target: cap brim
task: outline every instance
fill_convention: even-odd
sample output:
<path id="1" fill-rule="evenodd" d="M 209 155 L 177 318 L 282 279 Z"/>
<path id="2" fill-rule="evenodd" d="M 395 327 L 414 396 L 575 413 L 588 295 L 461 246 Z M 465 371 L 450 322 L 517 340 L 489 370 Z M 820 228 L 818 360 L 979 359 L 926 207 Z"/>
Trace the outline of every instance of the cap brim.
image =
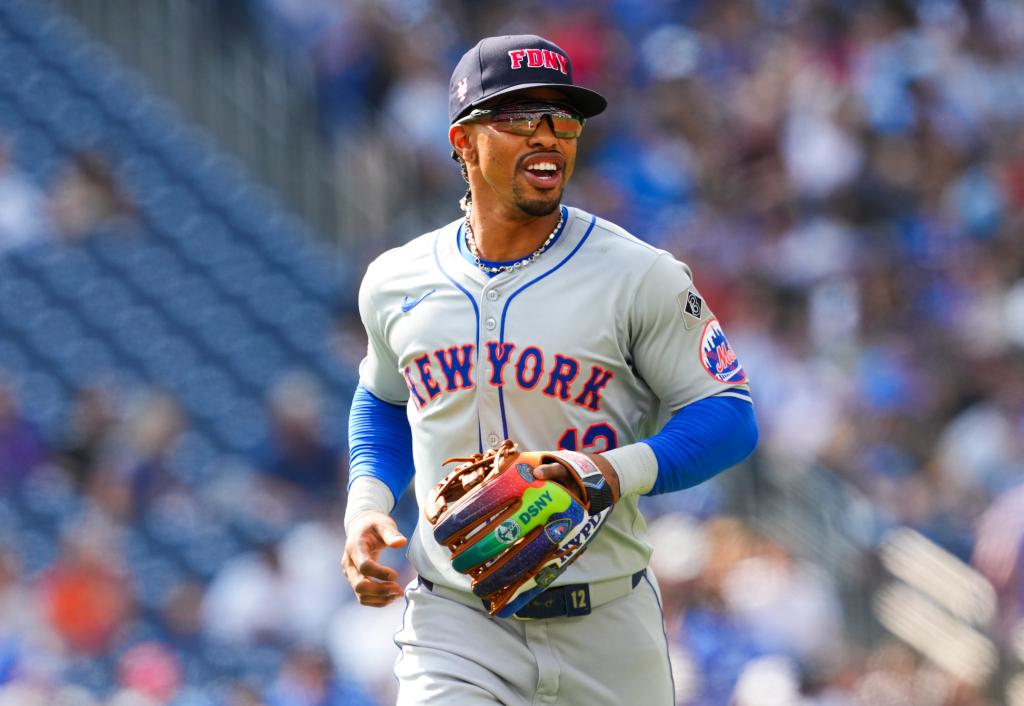
<path id="1" fill-rule="evenodd" d="M 555 83 L 529 83 L 519 84 L 491 93 L 468 105 L 454 118 L 453 123 L 457 121 L 479 106 L 495 98 L 532 88 L 552 88 L 560 91 L 565 94 L 568 103 L 575 107 L 585 119 L 598 115 L 606 109 L 607 101 L 603 96 L 592 90 L 579 86 Z"/>

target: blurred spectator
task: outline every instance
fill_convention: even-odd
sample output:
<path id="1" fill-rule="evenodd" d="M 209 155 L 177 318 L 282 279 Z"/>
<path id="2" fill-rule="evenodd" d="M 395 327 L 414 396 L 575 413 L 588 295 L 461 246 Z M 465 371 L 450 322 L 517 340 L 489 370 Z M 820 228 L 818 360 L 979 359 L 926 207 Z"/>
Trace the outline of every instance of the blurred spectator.
<path id="1" fill-rule="evenodd" d="M 703 529 L 690 517 L 681 513 L 669 512 L 653 520 L 648 528 L 653 550 L 651 566 L 657 577 L 662 593 L 662 603 L 666 624 L 670 631 L 677 630 L 693 585 L 707 566 L 709 549 Z"/>
<path id="2" fill-rule="evenodd" d="M 750 661 L 766 654 L 764 648 L 748 635 L 728 612 L 723 595 L 723 585 L 733 567 L 752 554 L 753 538 L 742 523 L 732 518 L 716 518 L 703 525 L 702 531 L 706 548 L 704 566 L 687 591 L 679 596 L 685 600 L 682 619 L 673 637 L 679 644 L 685 656 L 690 692 L 684 695 L 682 702 L 691 706 L 710 706 L 727 703 L 745 665 Z"/>
<path id="3" fill-rule="evenodd" d="M 366 611 L 354 600 L 348 602 L 336 612 L 329 624 L 325 643 L 335 670 L 342 674 L 347 675 L 367 693 L 376 695 L 380 703 L 394 703 L 397 695 L 397 683 L 393 671 L 394 662 L 398 655 L 393 636 L 400 626 L 405 608 L 404 602 L 398 600 L 379 610 Z M 402 585 L 413 578 L 405 561 L 397 581 Z M 360 635 L 358 640 L 353 639 L 353 635 Z"/>
<path id="4" fill-rule="evenodd" d="M 288 656 L 279 674 L 267 691 L 267 706 L 374 706 L 374 701 L 355 684 L 332 670 L 330 662 L 325 654 L 316 650 L 296 650 Z"/>
<path id="5" fill-rule="evenodd" d="M 792 663 L 781 657 L 765 657 L 750 661 L 739 677 L 731 703 L 735 706 L 800 706 L 798 671 Z"/>
<path id="6" fill-rule="evenodd" d="M 169 590 L 160 610 L 160 623 L 169 644 L 183 653 L 194 653 L 202 647 L 202 605 L 205 593 L 205 586 L 197 581 L 189 580 L 178 583 Z"/>
<path id="7" fill-rule="evenodd" d="M 298 504 L 308 506 L 325 502 L 337 502 L 344 486 L 343 467 L 338 451 L 325 440 L 322 425 L 323 406 L 322 391 L 318 382 L 306 373 L 290 373 L 279 380 L 272 389 L 269 396 L 270 432 L 266 448 L 257 464 L 271 482 L 293 497 Z"/>
<path id="8" fill-rule="evenodd" d="M 998 623 L 999 638 L 1004 641 L 1012 640 L 1016 631 L 1021 630 L 1024 625 L 1024 552 L 1024 485 L 1017 485 L 1000 496 L 981 516 L 977 529 L 977 539 L 972 560 L 973 565 L 990 581 L 997 592 L 1001 617 Z"/>
<path id="9" fill-rule="evenodd" d="M 95 232 L 98 228 L 134 215 L 134 206 L 115 176 L 105 157 L 98 153 L 89 151 L 74 152 L 70 160 L 58 176 L 50 191 L 49 198 L 52 217 L 59 238 L 65 242 L 75 242 Z"/>
<path id="10" fill-rule="evenodd" d="M 952 680 L 937 670 L 930 669 L 918 671 L 918 658 L 907 647 L 894 643 L 886 643 L 875 649 L 869 657 L 865 672 L 856 686 L 856 695 L 861 703 L 891 704 L 895 706 L 945 706 L 954 702 L 949 699 Z"/>
<path id="11" fill-rule="evenodd" d="M 100 476 L 97 480 L 101 487 L 111 483 L 118 485 L 128 496 L 116 502 L 129 504 L 123 509 L 132 513 L 141 513 L 157 496 L 175 486 L 176 482 L 172 468 L 172 454 L 187 425 L 187 421 L 176 399 L 161 391 L 148 391 L 128 406 L 125 416 L 114 433 L 114 440 L 100 461 Z M 111 493 L 116 495 L 116 488 L 110 488 Z"/>
<path id="12" fill-rule="evenodd" d="M 984 362 L 989 372 L 985 381 L 992 385 L 991 393 L 984 399 L 962 411 L 950 420 L 938 440 L 936 454 L 947 484 L 963 493 L 978 489 L 991 498 L 1006 488 L 1019 482 L 1024 475 L 1024 436 L 1021 432 L 1021 425 L 1024 418 L 1024 363 L 1007 359 L 986 358 Z"/>
<path id="13" fill-rule="evenodd" d="M 119 421 L 112 391 L 101 385 L 89 385 L 79 389 L 73 404 L 59 449 L 59 461 L 80 488 L 88 488 L 91 476 L 102 456 L 105 445 L 109 444 Z"/>
<path id="14" fill-rule="evenodd" d="M 365 127 L 370 121 L 369 107 L 378 106 L 389 80 L 386 70 L 389 58 L 375 50 L 375 40 L 381 36 L 383 28 L 373 20 L 371 5 L 363 3 L 344 4 L 316 0 L 308 3 L 277 2 L 278 9 L 290 5 L 294 8 L 304 5 L 305 13 L 303 18 L 292 12 L 290 17 L 301 21 L 291 25 L 299 31 L 300 41 L 307 42 L 315 73 L 315 91 L 326 137 L 331 140 L 355 127 Z"/>
<path id="15" fill-rule="evenodd" d="M 785 655 L 802 664 L 832 664 L 840 657 L 842 616 L 836 589 L 820 571 L 793 556 L 782 544 L 766 538 L 758 538 L 751 548 L 752 555 L 737 562 L 724 578 L 721 588 L 726 609 L 743 632 L 770 653 Z"/>
<path id="16" fill-rule="evenodd" d="M 339 560 L 344 550 L 344 536 L 340 513 L 329 521 L 307 521 L 292 528 L 280 543 L 280 559 L 285 582 L 286 600 L 290 610 L 289 622 L 292 635 L 304 645 L 324 645 L 331 628 L 331 618 L 343 604 L 351 602 L 352 595 L 342 572 L 338 571 Z"/>
<path id="17" fill-rule="evenodd" d="M 365 355 L 367 342 L 365 331 L 357 313 L 350 311 L 341 311 L 335 318 L 329 342 L 333 352 L 344 367 L 349 370 L 357 370 L 360 362 Z"/>
<path id="18" fill-rule="evenodd" d="M 58 559 L 46 572 L 40 585 L 40 596 L 49 618 L 57 632 L 71 650 L 87 655 L 97 656 L 107 653 L 117 632 L 133 612 L 132 591 L 116 544 L 103 524 L 89 524 L 82 526 L 73 526 L 65 535 Z"/>
<path id="19" fill-rule="evenodd" d="M 149 700 L 156 705 L 169 704 L 180 686 L 182 678 L 181 668 L 178 658 L 162 644 L 157 642 L 149 642 L 134 646 L 125 652 L 120 659 L 117 668 L 119 684 L 126 690 Z"/>
<path id="20" fill-rule="evenodd" d="M 693 518 L 680 512 L 669 511 L 652 521 L 648 529 L 653 549 L 651 565 L 661 592 L 661 602 L 667 635 L 679 636 L 687 609 L 693 599 L 694 587 L 708 564 L 709 546 L 702 527 Z M 674 637 L 670 640 L 669 655 L 673 671 L 677 702 L 689 704 L 702 687 L 693 655 Z"/>
<path id="21" fill-rule="evenodd" d="M 258 550 L 234 557 L 220 569 L 209 586 L 200 609 L 206 636 L 215 642 L 231 645 L 230 649 L 261 643 L 283 644 L 292 636 L 290 617 L 293 606 L 288 603 L 288 593 L 277 544 L 268 544 Z"/>
<path id="22" fill-rule="evenodd" d="M 46 206 L 43 192 L 19 172 L 11 159 L 11 143 L 4 135 L 0 134 L 0 253 L 8 249 L 39 240 L 46 232 Z"/>
<path id="23" fill-rule="evenodd" d="M 24 480 L 31 472 L 48 458 L 49 451 L 42 437 L 29 422 L 21 417 L 14 391 L 9 381 L 0 370 L 0 488 L 10 488 Z"/>
<path id="24" fill-rule="evenodd" d="M 60 660 L 53 657 L 61 652 L 60 640 L 49 624 L 40 604 L 28 586 L 16 555 L 7 549 L 0 547 L 0 685 L 18 679 L 30 681 L 47 681 Z"/>
<path id="25" fill-rule="evenodd" d="M 335 22 L 339 15 L 344 16 L 349 14 L 342 5 L 325 0 L 260 0 L 253 4 L 263 14 L 266 24 L 264 30 L 268 32 L 271 39 L 282 43 L 278 48 L 285 51 L 300 50 L 311 50 L 323 32 Z"/>
<path id="26" fill-rule="evenodd" d="M 258 690 L 246 684 L 233 684 L 225 700 L 225 706 L 270 706 L 262 697 Z"/>
<path id="27" fill-rule="evenodd" d="M 129 689 L 120 689 L 107 700 L 105 706 L 161 706 L 161 704 L 148 696 L 137 691 Z"/>
<path id="28" fill-rule="evenodd" d="M 206 634 L 216 640 L 236 644 L 253 644 L 257 643 L 323 645 L 332 627 L 331 620 L 341 605 L 352 600 L 343 576 L 336 568 L 345 542 L 340 524 L 312 521 L 299 525 L 279 538 L 268 538 L 261 550 L 236 557 L 222 567 L 203 596 L 200 614 Z"/>
<path id="29" fill-rule="evenodd" d="M 0 688 L 0 706 L 49 706 L 51 691 L 39 685 L 15 682 Z"/>

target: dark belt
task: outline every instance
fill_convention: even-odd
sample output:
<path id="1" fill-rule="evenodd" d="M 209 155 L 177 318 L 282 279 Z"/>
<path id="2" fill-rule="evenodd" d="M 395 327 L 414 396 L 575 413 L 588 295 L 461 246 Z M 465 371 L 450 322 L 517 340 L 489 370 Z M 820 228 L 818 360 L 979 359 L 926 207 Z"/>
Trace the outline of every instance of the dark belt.
<path id="1" fill-rule="evenodd" d="M 590 614 L 592 609 L 608 601 L 603 598 L 593 602 L 590 583 L 570 584 L 549 588 L 540 594 L 513 615 L 520 619 L 543 619 L 559 617 L 572 617 Z M 630 590 L 635 589 L 646 574 L 646 568 L 635 573 L 630 577 L 631 585 Z M 432 581 L 420 576 L 419 582 L 432 592 L 437 592 Z M 447 588 L 444 592 L 445 597 L 455 592 Z M 620 595 L 609 595 L 608 600 L 620 597 Z M 463 596 L 472 597 L 469 593 L 457 592 Z M 484 608 L 484 603 L 480 600 L 480 605 Z"/>

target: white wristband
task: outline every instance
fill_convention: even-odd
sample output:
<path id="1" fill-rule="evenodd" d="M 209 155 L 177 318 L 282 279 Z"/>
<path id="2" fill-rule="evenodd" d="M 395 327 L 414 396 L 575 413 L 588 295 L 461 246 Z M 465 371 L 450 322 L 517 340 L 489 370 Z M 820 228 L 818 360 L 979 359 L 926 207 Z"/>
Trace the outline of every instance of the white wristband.
<path id="1" fill-rule="evenodd" d="M 600 455 L 611 464 L 619 476 L 620 492 L 621 496 L 646 493 L 652 489 L 657 478 L 658 468 L 658 462 L 653 450 L 647 443 L 638 442 L 604 452 Z"/>
<path id="2" fill-rule="evenodd" d="M 389 487 L 383 482 L 378 479 L 367 476 L 360 476 L 353 481 L 348 491 L 348 497 L 345 514 L 344 524 L 347 533 L 352 522 L 366 512 L 381 512 L 388 515 L 395 505 L 395 500 Z"/>

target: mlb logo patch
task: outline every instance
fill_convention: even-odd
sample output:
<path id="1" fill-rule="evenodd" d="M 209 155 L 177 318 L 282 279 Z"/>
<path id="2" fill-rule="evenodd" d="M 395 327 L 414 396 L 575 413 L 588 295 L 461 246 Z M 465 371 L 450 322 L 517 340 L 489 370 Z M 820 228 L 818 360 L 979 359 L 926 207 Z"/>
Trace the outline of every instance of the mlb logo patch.
<path id="1" fill-rule="evenodd" d="M 684 310 L 687 313 L 699 319 L 702 314 L 703 303 L 701 298 L 694 292 L 688 290 L 686 297 L 686 304 Z"/>
<path id="2" fill-rule="evenodd" d="M 702 298 L 695 290 L 691 288 L 679 294 L 677 300 L 682 314 L 684 326 L 687 330 L 692 330 L 697 326 L 708 311 L 708 310 Z"/>
<path id="3" fill-rule="evenodd" d="M 720 324 L 717 319 L 711 319 L 705 326 L 701 339 L 700 356 L 702 365 L 709 375 L 720 382 L 730 384 L 741 384 L 747 382 L 747 377 L 737 357 L 728 341 Z"/>

